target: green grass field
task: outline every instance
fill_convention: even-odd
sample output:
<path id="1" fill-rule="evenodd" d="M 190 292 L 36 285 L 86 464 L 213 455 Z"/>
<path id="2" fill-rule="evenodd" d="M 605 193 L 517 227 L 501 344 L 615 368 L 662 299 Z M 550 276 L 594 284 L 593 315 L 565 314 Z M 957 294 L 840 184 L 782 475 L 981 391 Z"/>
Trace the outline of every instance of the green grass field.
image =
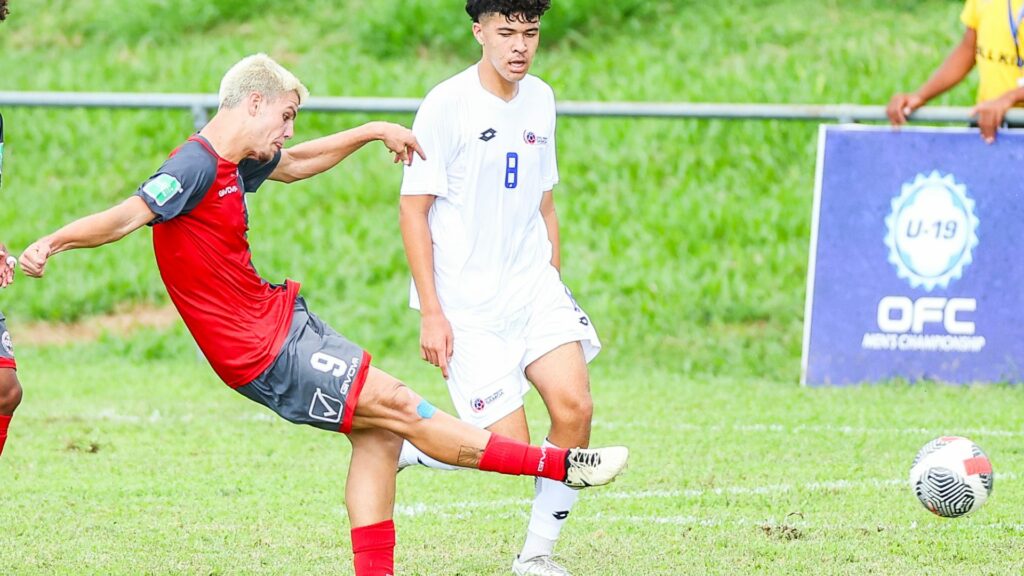
<path id="1" fill-rule="evenodd" d="M 810 123 L 564 118 L 559 122 L 560 210 L 565 279 L 596 322 L 606 348 L 593 366 L 595 444 L 625 443 L 634 450 L 629 471 L 616 484 L 585 493 L 558 549 L 577 575 L 772 574 L 1018 574 L 1024 571 L 1021 387 L 891 383 L 832 390 L 800 389 L 798 379 L 817 126 Z M 0 574 L 351 574 L 343 493 L 348 447 L 345 439 L 289 425 L 219 384 L 180 325 L 165 331 L 150 330 L 16 350 L 25 395 L 0 464 Z M 960 35 L 959 1 L 791 0 L 731 7 L 688 1 L 555 0 L 535 69 L 564 100 L 883 104 L 894 91 L 914 88 L 927 77 Z M 475 54 L 460 2 L 383 0 L 371 3 L 320 0 L 293 2 L 283 11 L 268 1 L 14 1 L 10 21 L 0 25 L 0 90 L 214 92 L 223 70 L 248 53 L 265 50 L 293 69 L 317 96 L 417 96 L 471 62 Z M 379 144 L 369 146 L 329 174 L 292 186 L 269 184 L 249 201 L 255 262 L 264 277 L 299 279 L 314 311 L 375 354 L 375 362 L 449 408 L 440 376 L 417 359 L 418 317 L 406 307 L 408 277 L 397 225 L 397 189 L 401 176 Z M 72 218 L 107 207 L 130 193 L 192 129 L 187 112 L 5 108 L 7 144 L 0 204 L 0 238 L 15 251 Z M 532 485 L 527 479 L 411 470 L 398 478 L 398 573 L 408 575 L 505 574 L 525 528 Z M 58 255 L 42 282 L 22 277 L 0 297 L 14 340 L 29 322 L 89 319 L 129 304 L 167 305 L 152 258 L 147 229 L 111 247 Z M 992 501 L 971 517 L 944 521 L 924 511 L 905 483 L 915 450 L 942 433 L 968 435 L 989 453 L 997 473 Z M 363 115 L 302 114 L 297 142 L 366 121 Z M 974 99 L 970 81 L 937 102 L 964 106 Z M 534 394 L 527 405 L 536 439 L 544 432 L 543 410 Z"/>
<path id="2" fill-rule="evenodd" d="M 597 575 L 752 574 L 1019 574 L 1024 532 L 1019 513 L 1024 505 L 1018 472 L 1024 460 L 1019 416 L 1007 407 L 1020 391 L 1006 387 L 882 386 L 818 391 L 763 379 L 696 377 L 599 361 L 594 369 L 595 443 L 625 442 L 634 450 L 630 469 L 617 483 L 584 493 L 559 549 L 576 573 Z M 27 350 L 18 359 L 29 390 L 4 457 L 0 572 L 7 574 L 351 574 L 342 492 L 348 447 L 344 439 L 288 424 L 222 386 L 202 361 L 153 352 L 155 335 L 143 333 L 134 341 L 113 340 L 64 348 Z M 397 512 L 399 573 L 426 575 L 504 574 L 519 545 L 533 485 L 526 479 L 489 477 L 477 472 L 444 473 L 415 468 L 400 475 Z M 971 517 L 954 520 L 934 518 L 914 498 L 904 479 L 914 452 L 929 439 L 952 430 L 970 436 L 991 454 L 997 473 L 993 500 Z M 440 400 L 445 392 L 434 374 L 413 359 L 382 360 L 379 364 Z M 159 338 L 187 357 L 189 341 L 181 329 Z M 532 395 L 527 408 L 535 435 L 543 432 L 542 408 Z"/>

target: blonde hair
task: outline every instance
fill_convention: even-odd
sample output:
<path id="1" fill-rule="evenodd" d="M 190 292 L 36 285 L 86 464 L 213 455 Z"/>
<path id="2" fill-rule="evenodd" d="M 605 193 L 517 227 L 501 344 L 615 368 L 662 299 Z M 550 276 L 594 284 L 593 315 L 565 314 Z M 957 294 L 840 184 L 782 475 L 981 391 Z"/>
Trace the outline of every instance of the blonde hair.
<path id="1" fill-rule="evenodd" d="M 236 106 L 253 92 L 259 93 L 269 100 L 275 100 L 282 95 L 293 91 L 298 94 L 300 106 L 309 96 L 308 89 L 299 81 L 297 77 L 265 54 L 259 53 L 244 58 L 229 69 L 222 79 L 219 92 L 219 108 L 230 108 Z"/>

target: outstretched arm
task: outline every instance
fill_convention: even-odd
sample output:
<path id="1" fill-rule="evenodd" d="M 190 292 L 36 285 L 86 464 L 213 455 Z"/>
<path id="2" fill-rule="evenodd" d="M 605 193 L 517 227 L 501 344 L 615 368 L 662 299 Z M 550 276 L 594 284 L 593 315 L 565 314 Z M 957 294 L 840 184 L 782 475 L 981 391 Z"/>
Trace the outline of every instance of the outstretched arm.
<path id="1" fill-rule="evenodd" d="M 414 152 L 425 160 L 425 156 L 412 131 L 400 125 L 380 121 L 376 121 L 348 130 L 302 143 L 282 150 L 279 164 L 269 178 L 278 181 L 288 183 L 308 178 L 328 170 L 368 143 L 380 139 L 390 151 L 395 154 L 395 162 L 401 162 L 408 165 L 412 163 Z"/>
<path id="2" fill-rule="evenodd" d="M 140 196 L 133 196 L 107 210 L 84 217 L 65 226 L 53 233 L 37 240 L 22 253 L 20 262 L 26 275 L 37 277 L 43 276 L 46 263 L 49 257 L 57 253 L 72 249 L 97 247 L 120 239 L 144 225 L 154 220 L 156 216 Z"/>

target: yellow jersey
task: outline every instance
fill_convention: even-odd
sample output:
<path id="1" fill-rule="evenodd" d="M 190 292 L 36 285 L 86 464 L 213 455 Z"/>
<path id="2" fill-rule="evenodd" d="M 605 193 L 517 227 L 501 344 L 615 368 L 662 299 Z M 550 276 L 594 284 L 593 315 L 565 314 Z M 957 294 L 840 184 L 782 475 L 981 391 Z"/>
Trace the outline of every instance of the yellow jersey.
<path id="1" fill-rule="evenodd" d="M 975 59 L 980 79 L 977 97 L 978 103 L 996 98 L 1018 86 L 1018 79 L 1024 76 L 1024 70 L 1018 66 L 1018 47 L 1014 41 L 1010 18 L 1017 20 L 1020 15 L 1024 0 L 1010 0 L 1011 5 L 1008 10 L 1007 0 L 966 0 L 960 19 L 967 27 L 975 30 L 977 35 Z M 1020 55 L 1024 57 L 1024 21 L 1016 24 Z"/>

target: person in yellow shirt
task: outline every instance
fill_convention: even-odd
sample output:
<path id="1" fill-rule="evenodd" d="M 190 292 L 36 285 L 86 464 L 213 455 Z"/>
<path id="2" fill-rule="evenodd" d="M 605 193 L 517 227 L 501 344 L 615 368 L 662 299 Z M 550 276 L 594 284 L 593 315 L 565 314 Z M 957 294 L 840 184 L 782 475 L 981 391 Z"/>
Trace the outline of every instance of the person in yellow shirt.
<path id="1" fill-rule="evenodd" d="M 1024 105 L 1024 11 L 1024 0 L 966 0 L 960 18 L 966 27 L 963 37 L 931 77 L 916 92 L 894 94 L 887 107 L 887 114 L 893 126 L 904 124 L 909 114 L 929 101 L 960 83 L 977 64 L 980 79 L 976 105 L 972 110 L 983 139 L 989 143 L 994 141 L 997 128 L 1003 123 L 1006 112 L 1012 107 Z"/>

